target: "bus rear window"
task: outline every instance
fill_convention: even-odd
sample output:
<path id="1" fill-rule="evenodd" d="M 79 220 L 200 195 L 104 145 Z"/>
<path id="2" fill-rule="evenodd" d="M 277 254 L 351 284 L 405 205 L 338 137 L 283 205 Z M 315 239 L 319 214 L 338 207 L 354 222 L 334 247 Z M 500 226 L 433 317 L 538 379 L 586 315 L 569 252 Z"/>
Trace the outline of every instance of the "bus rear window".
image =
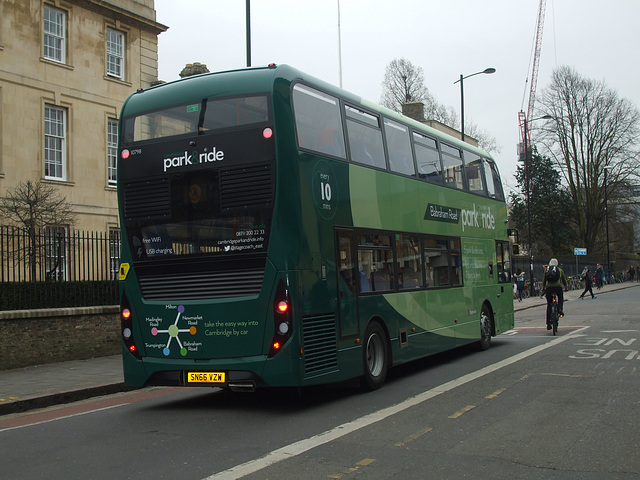
<path id="1" fill-rule="evenodd" d="M 203 134 L 213 131 L 268 122 L 270 118 L 269 105 L 267 94 L 252 96 L 217 99 L 207 98 L 129 117 L 124 119 L 124 143 L 131 143 L 140 142 L 191 134 Z"/>

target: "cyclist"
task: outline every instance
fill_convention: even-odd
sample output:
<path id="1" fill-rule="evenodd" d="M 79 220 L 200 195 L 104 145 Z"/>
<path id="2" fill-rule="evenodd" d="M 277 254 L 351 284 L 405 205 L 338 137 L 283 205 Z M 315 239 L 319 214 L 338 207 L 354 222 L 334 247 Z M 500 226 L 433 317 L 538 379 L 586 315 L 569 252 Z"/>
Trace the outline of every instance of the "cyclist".
<path id="1" fill-rule="evenodd" d="M 564 315 L 563 310 L 563 303 L 564 301 L 563 292 L 568 290 L 568 283 L 563 270 L 559 267 L 557 259 L 553 258 L 549 261 L 548 269 L 547 268 L 543 277 L 543 284 L 542 288 L 545 293 L 547 302 L 546 319 L 547 330 L 551 329 L 550 319 L 553 301 L 553 294 L 556 294 L 558 298 L 558 312 L 561 318 Z"/>

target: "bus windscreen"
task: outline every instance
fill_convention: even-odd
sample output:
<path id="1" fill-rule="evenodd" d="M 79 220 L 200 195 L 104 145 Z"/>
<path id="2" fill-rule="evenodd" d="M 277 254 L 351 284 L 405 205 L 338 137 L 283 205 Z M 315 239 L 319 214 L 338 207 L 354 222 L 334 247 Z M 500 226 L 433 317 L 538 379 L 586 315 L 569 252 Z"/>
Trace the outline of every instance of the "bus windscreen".
<path id="1" fill-rule="evenodd" d="M 127 144 L 162 139 L 184 135 L 202 134 L 225 129 L 263 123 L 269 120 L 268 96 L 264 95 L 236 97 L 218 99 L 204 99 L 176 105 L 129 117 L 124 120 L 123 142 Z"/>

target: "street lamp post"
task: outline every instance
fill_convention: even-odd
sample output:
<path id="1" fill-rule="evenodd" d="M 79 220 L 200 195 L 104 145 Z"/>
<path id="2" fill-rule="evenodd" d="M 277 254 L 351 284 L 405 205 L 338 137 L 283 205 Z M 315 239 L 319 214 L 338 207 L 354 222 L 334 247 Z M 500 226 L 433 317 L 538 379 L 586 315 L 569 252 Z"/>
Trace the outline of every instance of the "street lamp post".
<path id="1" fill-rule="evenodd" d="M 246 0 L 246 55 L 246 59 L 247 67 L 251 67 L 251 32 L 250 9 L 250 0 Z"/>
<path id="2" fill-rule="evenodd" d="M 608 188 L 607 173 L 612 167 L 608 165 L 604 167 L 604 183 L 605 205 L 605 221 L 607 252 L 607 278 L 610 278 L 611 272 L 610 254 L 609 235 L 609 230 L 608 207 Z"/>
<path id="3" fill-rule="evenodd" d="M 528 125 L 532 121 L 544 119 L 546 120 L 554 118 L 549 115 L 545 115 L 545 116 L 529 120 L 525 119 L 523 123 L 524 130 L 523 139 L 525 174 L 525 191 L 527 206 L 528 243 L 529 251 L 529 278 L 530 294 L 532 298 L 534 295 L 534 289 L 533 278 L 534 280 L 533 269 L 532 229 L 531 214 L 530 188 L 531 172 L 531 160 L 529 140 Z"/>
<path id="4" fill-rule="evenodd" d="M 485 70 L 468 75 L 464 76 L 463 74 L 460 74 L 460 78 L 453 83 L 460 83 L 461 107 L 461 138 L 463 142 L 465 138 L 464 133 L 464 94 L 463 81 L 468 78 L 476 75 L 483 74 L 491 74 L 495 73 L 496 69 L 494 68 L 487 68 Z"/>
<path id="5" fill-rule="evenodd" d="M 524 161 L 525 163 L 525 177 L 526 189 L 527 211 L 528 238 L 529 254 L 529 276 L 530 296 L 534 297 L 533 272 L 533 259 L 532 240 L 531 225 L 530 192 L 530 179 L 531 175 L 530 168 L 530 160 L 528 140 L 528 123 L 530 122 L 525 119 L 524 126 L 524 149 L 525 157 Z"/>

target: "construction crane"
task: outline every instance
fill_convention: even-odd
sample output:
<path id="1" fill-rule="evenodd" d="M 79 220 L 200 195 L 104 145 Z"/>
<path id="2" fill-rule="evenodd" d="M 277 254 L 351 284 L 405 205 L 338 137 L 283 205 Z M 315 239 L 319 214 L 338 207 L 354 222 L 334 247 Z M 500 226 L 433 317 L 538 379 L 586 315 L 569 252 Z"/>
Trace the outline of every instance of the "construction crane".
<path id="1" fill-rule="evenodd" d="M 527 128 L 527 121 L 531 122 L 534 107 L 540 56 L 546 7 L 546 0 L 540 0 L 536 28 L 536 32 L 533 56 L 530 87 L 527 113 L 520 111 L 518 115 L 520 130 L 520 140 L 519 151 L 521 160 L 525 160 L 527 145 L 531 145 L 530 138 L 530 129 Z"/>
<path id="2" fill-rule="evenodd" d="M 531 75 L 531 80 L 528 104 L 528 108 L 526 116 L 524 112 L 520 111 L 518 116 L 519 122 L 521 142 L 519 146 L 520 161 L 524 161 L 525 175 L 525 194 L 527 209 L 528 243 L 529 269 L 531 296 L 534 296 L 534 277 L 533 254 L 532 241 L 530 192 L 531 172 L 529 163 L 530 157 L 530 130 L 527 124 L 532 121 L 538 73 L 546 4 L 546 0 L 540 0 L 536 28 L 536 32 Z"/>

